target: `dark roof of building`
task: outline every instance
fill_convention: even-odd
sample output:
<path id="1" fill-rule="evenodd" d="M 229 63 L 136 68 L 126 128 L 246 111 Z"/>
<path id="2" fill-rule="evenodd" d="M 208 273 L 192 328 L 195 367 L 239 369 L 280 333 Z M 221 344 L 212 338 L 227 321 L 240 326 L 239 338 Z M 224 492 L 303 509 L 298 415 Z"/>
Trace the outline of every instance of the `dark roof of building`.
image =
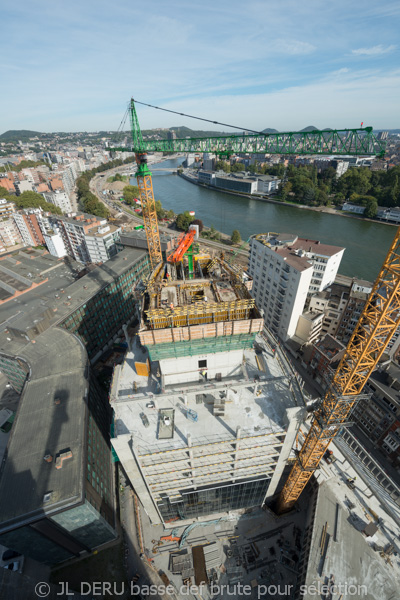
<path id="1" fill-rule="evenodd" d="M 321 244 L 318 240 L 314 240 L 299 238 L 292 244 L 292 250 L 301 249 L 307 252 L 311 252 L 319 255 L 326 256 L 333 256 L 338 253 L 344 250 L 346 248 L 325 244 Z"/>
<path id="2" fill-rule="evenodd" d="M 35 520 L 46 514 L 57 512 L 61 509 L 81 501 L 84 496 L 84 467 L 83 454 L 86 431 L 87 406 L 86 399 L 88 390 L 87 373 L 87 353 L 78 338 L 63 329 L 52 328 L 24 347 L 18 357 L 30 366 L 30 375 L 22 394 L 8 445 L 7 457 L 0 479 L 1 531 Z M 61 468 L 56 468 L 56 458 L 63 452 L 71 453 L 71 457 L 63 461 Z M 48 455 L 52 455 L 52 461 L 48 462 L 43 458 Z"/>
<path id="3" fill-rule="evenodd" d="M 45 314 L 47 327 L 62 321 L 72 312 L 96 294 L 101 288 L 105 287 L 147 253 L 147 250 L 127 248 L 113 257 L 105 263 L 96 267 L 80 279 L 75 280 L 74 274 L 76 262 L 66 259 L 55 259 L 48 264 L 54 268 L 39 272 L 49 280 L 1 305 L 1 316 L 0 331 L 11 327 L 23 332 L 31 331 L 35 324 L 44 323 Z M 9 352 L 8 344 L 0 333 L 0 351 Z M 34 269 L 36 259 L 29 262 Z"/>

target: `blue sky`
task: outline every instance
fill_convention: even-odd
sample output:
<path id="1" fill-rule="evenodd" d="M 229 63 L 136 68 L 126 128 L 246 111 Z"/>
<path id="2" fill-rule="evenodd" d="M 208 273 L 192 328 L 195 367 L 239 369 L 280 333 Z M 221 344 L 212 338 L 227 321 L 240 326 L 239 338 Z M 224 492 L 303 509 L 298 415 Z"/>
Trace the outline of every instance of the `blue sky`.
<path id="1" fill-rule="evenodd" d="M 44 0 L 3 0 L 1 13 L 2 29 L 0 64 L 2 86 L 0 120 L 0 133 L 9 129 L 29 129 L 41 131 L 116 130 L 119 125 L 130 97 L 159 106 L 257 130 L 269 127 L 281 130 L 297 130 L 309 125 L 337 128 L 359 126 L 361 122 L 379 129 L 400 127 L 400 1 L 318 0 L 204 0 L 198 3 L 178 0 L 113 0 L 70 0 L 63 2 Z M 181 125 L 203 129 L 214 128 L 205 124 L 143 107 L 137 107 L 141 128 L 166 127 Z"/>

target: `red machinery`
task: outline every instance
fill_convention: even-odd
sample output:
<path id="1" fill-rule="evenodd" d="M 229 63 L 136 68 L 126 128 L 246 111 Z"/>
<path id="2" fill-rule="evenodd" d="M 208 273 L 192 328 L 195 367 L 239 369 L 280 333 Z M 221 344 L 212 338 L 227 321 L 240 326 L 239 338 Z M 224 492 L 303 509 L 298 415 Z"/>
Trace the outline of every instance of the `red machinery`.
<path id="1" fill-rule="evenodd" d="M 176 263 L 182 260 L 184 255 L 192 244 L 196 236 L 197 231 L 194 228 L 189 230 L 189 232 L 181 238 L 177 248 L 167 257 L 167 261 L 172 263 Z"/>

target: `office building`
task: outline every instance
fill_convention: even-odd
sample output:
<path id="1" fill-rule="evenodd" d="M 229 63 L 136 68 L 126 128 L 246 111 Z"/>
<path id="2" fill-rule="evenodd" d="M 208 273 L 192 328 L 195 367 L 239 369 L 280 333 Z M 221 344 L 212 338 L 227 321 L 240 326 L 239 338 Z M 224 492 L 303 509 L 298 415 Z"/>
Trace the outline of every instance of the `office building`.
<path id="1" fill-rule="evenodd" d="M 109 437 L 111 414 L 107 398 L 93 375 L 91 364 L 123 334 L 123 327 L 136 319 L 135 301 L 131 292 L 134 283 L 148 274 L 149 264 L 147 253 L 139 250 L 125 250 L 110 260 L 106 268 L 99 266 L 75 281 L 81 267 L 69 258 L 58 259 L 42 251 L 27 249 L 3 258 L 0 271 L 0 294 L 3 318 L 8 325 L 7 330 L 0 333 L 0 370 L 21 396 L 0 479 L 0 543 L 38 561 L 52 564 L 88 554 L 117 536 L 112 459 Z"/>
<path id="2" fill-rule="evenodd" d="M 287 461 L 304 409 L 294 402 L 284 374 L 259 335 L 263 327 L 263 320 L 239 273 L 221 259 L 197 261 L 194 277 L 189 279 L 187 263 L 182 268 L 167 264 L 157 269 L 147 285 L 151 292 L 142 298 L 139 330 L 123 365 L 115 370 L 110 399 L 115 415 L 115 427 L 112 445 L 143 507 L 153 524 L 172 522 L 184 524 L 200 519 L 218 518 L 234 510 L 243 510 L 262 505 L 274 495 Z M 248 369 L 258 376 L 250 382 Z M 255 354 L 253 345 L 258 340 L 259 355 Z"/>

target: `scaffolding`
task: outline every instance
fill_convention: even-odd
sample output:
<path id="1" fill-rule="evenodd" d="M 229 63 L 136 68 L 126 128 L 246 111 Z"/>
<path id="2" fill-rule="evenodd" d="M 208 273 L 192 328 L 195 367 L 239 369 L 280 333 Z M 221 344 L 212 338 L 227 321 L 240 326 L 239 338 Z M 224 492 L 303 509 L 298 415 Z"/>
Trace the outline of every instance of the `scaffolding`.
<path id="1" fill-rule="evenodd" d="M 204 302 L 198 302 L 193 305 L 163 308 L 152 309 L 145 311 L 150 325 L 150 329 L 162 329 L 170 327 L 182 327 L 217 322 L 249 319 L 251 310 L 255 307 L 255 299 L 240 299 L 232 302 L 220 302 L 216 303 Z"/>
<path id="2" fill-rule="evenodd" d="M 196 355 L 220 352 L 227 352 L 242 349 L 251 348 L 254 342 L 257 332 L 254 333 L 224 336 L 220 336 L 213 338 L 208 338 L 196 340 L 183 341 L 169 343 L 150 345 L 147 346 L 151 361 L 155 361 L 170 358 L 177 358 Z"/>

